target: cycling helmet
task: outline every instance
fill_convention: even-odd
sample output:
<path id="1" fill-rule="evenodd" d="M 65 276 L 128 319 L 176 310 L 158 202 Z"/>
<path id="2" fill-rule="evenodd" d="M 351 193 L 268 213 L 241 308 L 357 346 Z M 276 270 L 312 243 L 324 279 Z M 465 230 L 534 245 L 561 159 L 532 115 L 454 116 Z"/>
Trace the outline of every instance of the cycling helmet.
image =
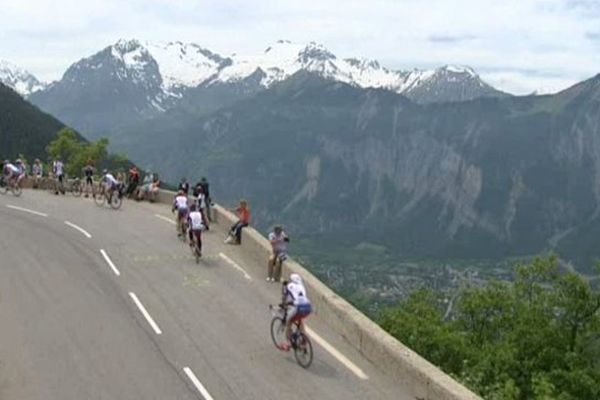
<path id="1" fill-rule="evenodd" d="M 108 170 L 107 169 L 103 169 L 102 173 L 105 174 L 109 173 L 108 172 Z"/>
<path id="2" fill-rule="evenodd" d="M 293 273 L 290 276 L 290 281 L 297 284 L 302 284 L 302 279 L 299 274 Z"/>
<path id="3" fill-rule="evenodd" d="M 17 159 L 16 159 L 15 163 L 18 164 L 22 164 L 22 160 L 19 158 Z"/>

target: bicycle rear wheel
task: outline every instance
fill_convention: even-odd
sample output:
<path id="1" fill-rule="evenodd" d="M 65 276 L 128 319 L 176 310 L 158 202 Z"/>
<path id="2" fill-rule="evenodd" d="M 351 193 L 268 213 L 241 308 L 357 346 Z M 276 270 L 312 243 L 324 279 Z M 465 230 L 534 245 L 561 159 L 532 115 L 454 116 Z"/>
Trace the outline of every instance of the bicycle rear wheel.
<path id="1" fill-rule="evenodd" d="M 14 196 L 18 197 L 19 196 L 22 194 L 22 188 L 17 184 L 15 184 L 11 186 L 11 190 Z"/>
<path id="2" fill-rule="evenodd" d="M 286 342 L 285 331 L 285 325 L 282 317 L 278 316 L 274 316 L 271 322 L 271 337 L 274 344 L 280 350 L 282 346 Z"/>
<path id="3" fill-rule="evenodd" d="M 122 204 L 122 199 L 118 194 L 117 192 L 114 192 L 111 197 L 110 205 L 111 207 L 112 208 L 116 210 L 120 208 Z"/>
<path id="4" fill-rule="evenodd" d="M 0 185 L 0 194 L 6 194 L 8 192 L 9 188 L 8 189 L 8 184 L 4 182 L 3 181 Z"/>
<path id="5" fill-rule="evenodd" d="M 78 182 L 74 182 L 71 187 L 71 191 L 74 197 L 80 197 L 82 193 L 82 191 L 81 184 Z"/>
<path id="6" fill-rule="evenodd" d="M 311 364 L 313 359 L 313 351 L 312 344 L 308 336 L 301 332 L 296 332 L 297 337 L 295 341 L 294 351 L 294 355 L 298 364 L 304 368 L 308 368 Z"/>

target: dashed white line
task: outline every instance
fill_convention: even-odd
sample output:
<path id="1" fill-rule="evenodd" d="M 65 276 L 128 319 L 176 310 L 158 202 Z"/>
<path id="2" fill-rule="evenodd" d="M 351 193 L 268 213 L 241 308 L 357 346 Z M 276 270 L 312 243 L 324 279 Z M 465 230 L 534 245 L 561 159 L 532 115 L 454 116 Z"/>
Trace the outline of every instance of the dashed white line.
<path id="1" fill-rule="evenodd" d="M 306 326 L 305 327 L 306 331 L 312 339 L 316 342 L 327 351 L 335 358 L 345 366 L 359 378 L 365 380 L 370 379 L 362 370 L 335 348 L 313 330 Z"/>
<path id="2" fill-rule="evenodd" d="M 68 221 L 64 221 L 65 224 L 77 230 L 82 233 L 82 234 L 88 238 L 92 238 L 91 234 L 90 234 L 82 228 Z"/>
<path id="3" fill-rule="evenodd" d="M 100 251 L 106 261 L 113 271 L 117 276 L 120 276 L 120 272 L 114 264 L 108 255 L 105 250 L 101 249 Z"/>
<path id="4" fill-rule="evenodd" d="M 48 217 L 48 214 L 20 207 L 11 205 L 6 205 L 6 207 L 12 209 L 29 213 L 35 215 L 44 217 Z"/>
<path id="5" fill-rule="evenodd" d="M 156 217 L 166 222 L 170 223 L 174 225 L 176 224 L 176 222 L 169 218 L 159 214 L 155 214 L 155 218 Z"/>
<path id="6" fill-rule="evenodd" d="M 129 294 L 132 299 L 138 308 L 146 319 L 149 324 L 153 329 L 156 334 L 158 335 L 162 334 L 162 332 L 156 323 L 153 319 L 140 301 L 137 297 L 134 292 L 129 292 Z"/>
<path id="7" fill-rule="evenodd" d="M 220 257 L 232 266 L 243 274 L 246 279 L 251 281 L 252 279 L 250 275 L 240 266 L 236 263 L 230 258 L 226 255 L 220 251 L 219 255 Z"/>
<path id="8" fill-rule="evenodd" d="M 212 397 L 195 375 L 193 371 L 188 367 L 184 367 L 183 369 L 186 374 L 200 393 L 201 393 L 205 400 L 214 400 Z"/>

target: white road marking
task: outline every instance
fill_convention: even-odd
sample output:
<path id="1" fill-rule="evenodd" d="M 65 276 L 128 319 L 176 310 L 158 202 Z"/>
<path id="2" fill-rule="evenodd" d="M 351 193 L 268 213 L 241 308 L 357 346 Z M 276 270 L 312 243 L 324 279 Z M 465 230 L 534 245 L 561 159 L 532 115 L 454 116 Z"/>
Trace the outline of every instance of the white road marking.
<path id="1" fill-rule="evenodd" d="M 105 250 L 101 249 L 100 251 L 106 261 L 113 271 L 117 276 L 120 276 L 120 272 L 116 267 L 112 261 L 109 257 Z"/>
<path id="2" fill-rule="evenodd" d="M 153 329 L 156 334 L 158 335 L 162 334 L 162 332 L 156 323 L 134 293 L 133 292 L 129 292 L 129 294 L 132 299 L 147 321 Z"/>
<path id="3" fill-rule="evenodd" d="M 48 214 L 43 213 L 28 209 L 16 206 L 10 205 L 6 205 L 7 208 L 11 208 L 12 209 L 21 211 L 29 213 L 35 215 L 44 217 L 48 217 Z"/>
<path id="4" fill-rule="evenodd" d="M 214 400 L 212 397 L 195 375 L 193 371 L 188 367 L 184 367 L 183 370 L 194 385 L 200 393 L 201 393 L 205 400 Z"/>
<path id="5" fill-rule="evenodd" d="M 91 234 L 90 234 L 82 228 L 68 221 L 64 221 L 65 224 L 77 230 L 82 233 L 82 234 L 88 238 L 92 238 Z"/>
<path id="6" fill-rule="evenodd" d="M 335 358 L 345 366 L 359 378 L 365 380 L 370 379 L 362 370 L 335 348 L 313 330 L 305 325 L 305 329 L 309 336 L 315 341 Z"/>
<path id="7" fill-rule="evenodd" d="M 228 256 L 221 252 L 220 254 L 219 252 L 219 256 L 228 263 L 243 274 L 246 279 L 251 281 L 252 279 L 250 275 L 240 266 L 236 263 L 230 258 Z"/>
<path id="8" fill-rule="evenodd" d="M 169 218 L 159 214 L 155 214 L 155 218 L 156 217 L 162 220 L 172 224 L 175 225 L 176 223 L 175 221 Z"/>

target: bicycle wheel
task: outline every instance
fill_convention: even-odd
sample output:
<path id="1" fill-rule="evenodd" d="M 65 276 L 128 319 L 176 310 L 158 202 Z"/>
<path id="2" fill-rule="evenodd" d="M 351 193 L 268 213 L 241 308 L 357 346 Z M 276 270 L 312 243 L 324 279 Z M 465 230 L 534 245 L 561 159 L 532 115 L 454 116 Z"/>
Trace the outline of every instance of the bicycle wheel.
<path id="1" fill-rule="evenodd" d="M 74 197 L 80 197 L 82 193 L 82 190 L 80 182 L 73 182 L 71 187 L 71 191 Z"/>
<path id="2" fill-rule="evenodd" d="M 11 186 L 11 190 L 14 196 L 18 197 L 19 196 L 22 194 L 22 188 L 17 184 L 15 184 Z"/>
<path id="3" fill-rule="evenodd" d="M 301 332 L 296 333 L 297 336 L 295 342 L 294 351 L 294 355 L 298 364 L 304 368 L 308 368 L 311 364 L 313 359 L 313 350 L 311 342 L 307 335 Z"/>
<path id="4" fill-rule="evenodd" d="M 7 184 L 4 182 L 3 181 L 0 185 L 0 194 L 5 194 L 7 193 L 9 189 Z"/>
<path id="5" fill-rule="evenodd" d="M 111 197 L 110 205 L 111 207 L 112 208 L 116 210 L 120 208 L 122 204 L 122 199 L 118 194 L 117 192 L 114 192 Z"/>
<path id="6" fill-rule="evenodd" d="M 103 206 L 105 202 L 105 196 L 103 191 L 101 191 L 95 195 L 94 198 L 95 203 L 99 206 Z"/>
<path id="7" fill-rule="evenodd" d="M 278 316 L 274 316 L 271 322 L 271 337 L 274 344 L 279 350 L 283 344 L 286 343 L 285 332 L 285 325 L 282 317 Z"/>

